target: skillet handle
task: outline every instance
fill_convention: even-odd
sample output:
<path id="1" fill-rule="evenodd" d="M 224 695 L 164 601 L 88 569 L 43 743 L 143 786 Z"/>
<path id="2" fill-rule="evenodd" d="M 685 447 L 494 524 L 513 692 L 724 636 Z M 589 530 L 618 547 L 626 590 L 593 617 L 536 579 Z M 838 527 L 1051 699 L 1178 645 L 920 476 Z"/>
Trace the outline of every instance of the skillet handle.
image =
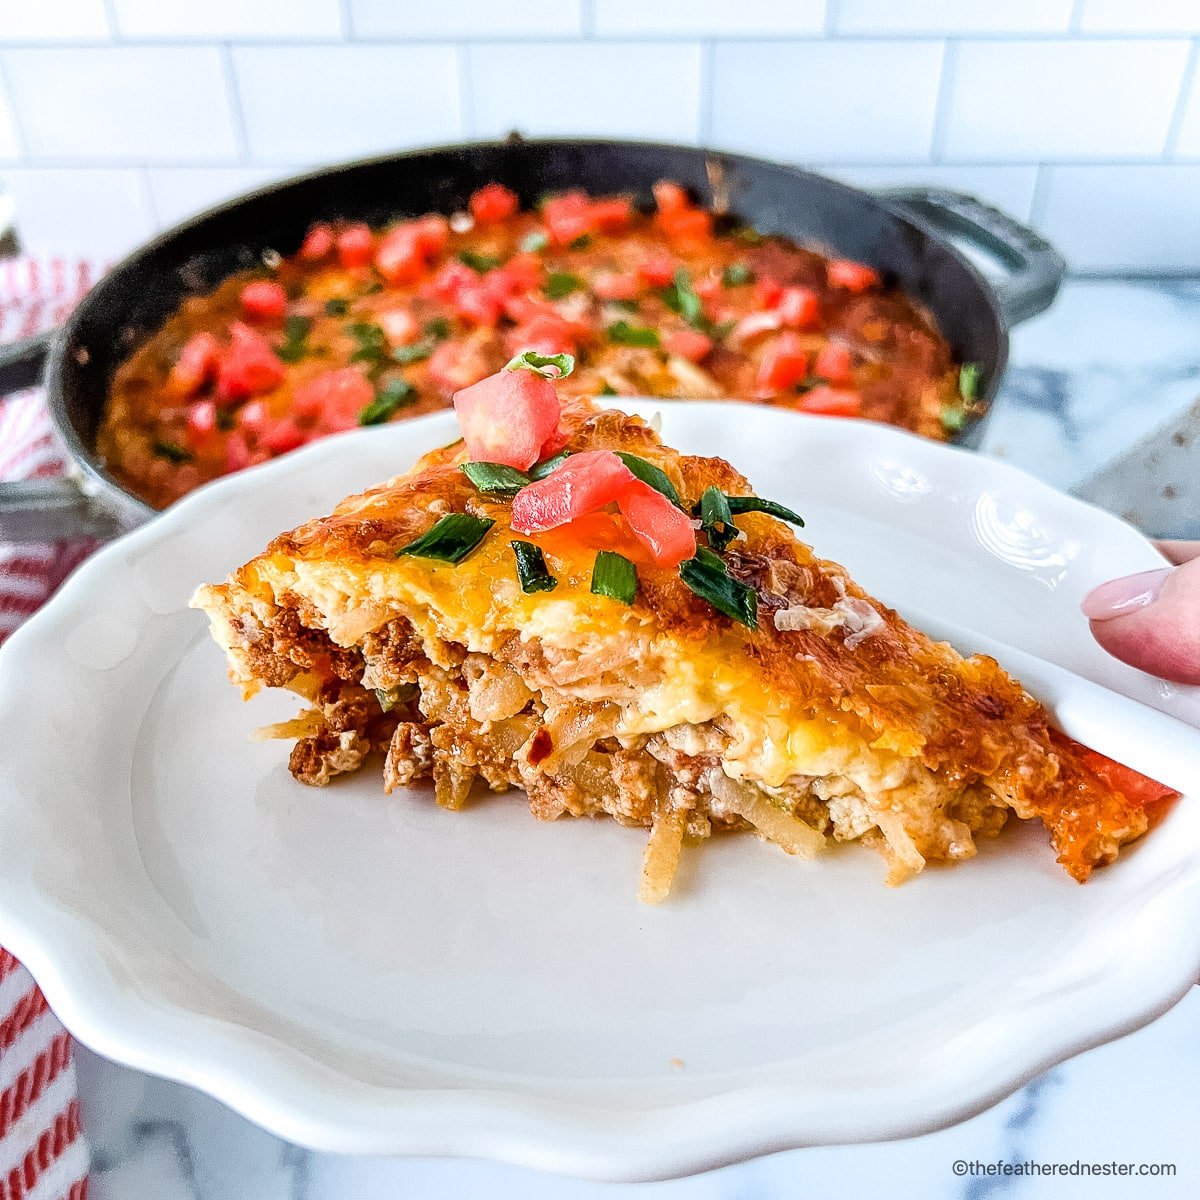
<path id="1" fill-rule="evenodd" d="M 940 188 L 918 187 L 886 190 L 881 193 L 884 200 L 920 221 L 961 239 L 994 257 L 1007 268 L 1008 276 L 994 285 L 1001 315 L 1009 328 L 1048 309 L 1056 296 L 1067 269 L 1065 261 L 1053 247 L 1031 229 L 999 210 L 967 194 Z"/>
<path id="2" fill-rule="evenodd" d="M 14 392 L 35 386 L 40 382 L 54 330 L 43 334 L 16 342 L 0 345 L 0 398 Z"/>

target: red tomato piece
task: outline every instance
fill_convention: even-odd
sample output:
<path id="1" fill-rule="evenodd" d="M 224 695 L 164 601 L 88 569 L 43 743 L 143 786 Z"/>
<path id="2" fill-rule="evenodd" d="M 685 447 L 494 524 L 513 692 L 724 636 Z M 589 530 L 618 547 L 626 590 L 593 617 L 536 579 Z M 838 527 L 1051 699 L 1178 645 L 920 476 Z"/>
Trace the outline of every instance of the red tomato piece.
<path id="1" fill-rule="evenodd" d="M 539 460 L 543 446 L 557 430 L 561 409 L 554 386 L 549 379 L 533 371 L 519 369 L 500 371 L 455 394 L 454 406 L 471 460 L 497 462 L 524 470 Z"/>
<path id="2" fill-rule="evenodd" d="M 356 427 L 361 410 L 374 399 L 375 389 L 361 371 L 354 367 L 343 367 L 326 371 L 310 379 L 295 390 L 292 406 L 294 417 L 326 433 Z"/>
<path id="3" fill-rule="evenodd" d="M 213 442 L 217 431 L 216 422 L 217 410 L 216 405 L 212 400 L 195 401 L 187 408 L 187 441 L 193 450 L 201 450 Z"/>
<path id="4" fill-rule="evenodd" d="M 591 278 L 590 287 L 596 296 L 605 300 L 635 300 L 642 289 L 638 274 L 631 272 L 601 271 Z"/>
<path id="5" fill-rule="evenodd" d="M 468 206 L 476 221 L 482 224 L 491 224 L 500 222 L 514 215 L 519 209 L 519 197 L 504 185 L 493 182 L 482 187 L 471 195 Z"/>
<path id="6" fill-rule="evenodd" d="M 556 557 L 567 558 L 580 549 L 615 551 L 641 566 L 655 566 L 655 560 L 645 545 L 634 535 L 625 519 L 618 514 L 605 511 L 596 511 L 576 518 L 550 530 L 540 531 L 532 535 L 535 542 L 546 552 Z"/>
<path id="7" fill-rule="evenodd" d="M 217 393 L 223 400 L 232 401 L 271 391 L 284 379 L 287 371 L 264 336 L 241 322 L 234 322 L 230 328 L 231 342 L 222 354 L 217 377 Z"/>
<path id="8" fill-rule="evenodd" d="M 784 288 L 775 308 L 785 325 L 794 328 L 809 328 L 818 323 L 820 315 L 819 297 L 813 290 L 799 286 Z"/>
<path id="9" fill-rule="evenodd" d="M 638 273 L 647 285 L 654 287 L 667 287 L 673 280 L 677 265 L 676 260 L 670 255 L 661 252 L 653 254 L 642 261 L 638 267 Z"/>
<path id="10" fill-rule="evenodd" d="M 269 423 L 259 435 L 259 443 L 274 454 L 284 454 L 299 447 L 311 438 L 293 419 L 283 418 Z"/>
<path id="11" fill-rule="evenodd" d="M 508 332 L 505 338 L 506 347 L 513 356 L 529 349 L 545 355 L 576 352 L 578 339 L 571 323 L 557 313 L 552 312 L 538 314 Z"/>
<path id="12" fill-rule="evenodd" d="M 618 507 L 633 534 L 645 545 L 659 566 L 672 568 L 694 555 L 696 548 L 695 530 L 688 516 L 662 494 L 641 480 L 633 479 L 617 498 Z"/>
<path id="13" fill-rule="evenodd" d="M 420 248 L 417 235 L 410 226 L 401 226 L 390 231 L 379 240 L 374 252 L 374 262 L 376 269 L 390 284 L 415 283 L 425 272 L 427 267 L 425 255 Z"/>
<path id="14" fill-rule="evenodd" d="M 663 214 L 684 212 L 692 207 L 687 191 L 679 183 L 669 180 L 660 180 L 653 185 L 652 191 L 658 212 Z"/>
<path id="15" fill-rule="evenodd" d="M 522 292 L 533 290 L 541 286 L 545 273 L 544 262 L 535 254 L 523 253 L 514 255 L 500 268 L 488 273 L 491 276 L 503 277 L 508 282 L 510 291 Z"/>
<path id="16" fill-rule="evenodd" d="M 372 259 L 375 247 L 375 239 L 369 227 L 364 223 L 354 223 L 345 227 L 337 237 L 336 246 L 339 262 L 346 269 L 368 265 Z"/>
<path id="17" fill-rule="evenodd" d="M 739 319 L 730 334 L 729 341 L 735 345 L 740 345 L 764 333 L 773 332 L 782 328 L 782 319 L 777 312 L 755 312 Z"/>
<path id="18" fill-rule="evenodd" d="M 252 461 L 249 446 L 244 434 L 239 431 L 235 430 L 228 434 L 225 445 L 225 473 L 231 473 L 242 470 L 251 465 Z"/>
<path id="19" fill-rule="evenodd" d="M 499 319 L 503 308 L 503 302 L 489 291 L 486 285 L 480 280 L 467 286 L 460 288 L 452 302 L 456 313 L 466 321 L 479 326 L 494 326 Z"/>
<path id="20" fill-rule="evenodd" d="M 849 260 L 832 260 L 827 263 L 826 272 L 829 285 L 853 292 L 862 292 L 880 283 L 880 277 L 876 271 L 868 266 Z"/>
<path id="21" fill-rule="evenodd" d="M 669 354 L 676 355 L 698 364 L 711 353 L 714 344 L 712 339 L 699 331 L 688 329 L 678 329 L 666 334 L 662 342 Z"/>
<path id="22" fill-rule="evenodd" d="M 334 236 L 331 227 L 325 223 L 314 223 L 309 229 L 298 251 L 298 255 L 303 261 L 310 262 L 319 261 L 331 253 L 334 247 Z"/>
<path id="23" fill-rule="evenodd" d="M 257 280 L 246 284 L 240 292 L 239 301 L 242 313 L 247 319 L 264 322 L 275 322 L 281 320 L 286 312 L 288 299 L 286 291 L 279 283 L 268 280 Z"/>
<path id="24" fill-rule="evenodd" d="M 512 528 L 521 533 L 532 533 L 555 528 L 584 515 L 595 512 L 616 501 L 630 484 L 638 481 L 612 450 L 598 450 L 572 455 L 547 477 L 531 484 L 517 493 L 512 502 Z"/>
<path id="25" fill-rule="evenodd" d="M 840 343 L 828 342 L 818 351 L 812 372 L 817 376 L 834 384 L 853 382 L 851 355 L 848 348 Z"/>
<path id="26" fill-rule="evenodd" d="M 798 335 L 790 332 L 784 332 L 766 346 L 760 361 L 757 383 L 763 392 L 769 395 L 790 387 L 805 377 L 808 373 L 809 357 Z"/>
<path id="27" fill-rule="evenodd" d="M 221 347 L 216 337 L 207 331 L 192 335 L 183 346 L 166 382 L 166 389 L 172 396 L 182 398 L 196 394 L 217 372 L 221 358 Z"/>
<path id="28" fill-rule="evenodd" d="M 782 284 L 772 277 L 766 276 L 760 276 L 754 284 L 754 295 L 756 304 L 762 308 L 774 308 L 782 297 L 784 289 Z"/>
<path id="29" fill-rule="evenodd" d="M 823 386 L 813 388 L 798 399 L 797 408 L 801 411 L 816 415 L 847 417 L 856 417 L 861 415 L 862 407 L 862 397 L 857 391 Z"/>
<path id="30" fill-rule="evenodd" d="M 428 361 L 429 376 L 441 392 L 448 397 L 456 392 L 479 382 L 491 373 L 492 368 L 485 353 L 479 348 L 463 341 L 451 340 L 442 343 L 436 348 Z"/>
<path id="31" fill-rule="evenodd" d="M 591 232 L 593 228 L 590 199 L 583 191 L 572 190 L 550 198 L 543 204 L 542 213 L 551 241 L 558 245 L 566 245 Z"/>
<path id="32" fill-rule="evenodd" d="M 712 215 L 704 209 L 693 208 L 678 212 L 660 213 L 656 219 L 659 226 L 669 238 L 684 241 L 703 241 L 712 236 Z"/>
<path id="33" fill-rule="evenodd" d="M 607 233 L 618 233 L 626 231 L 632 222 L 633 213 L 632 204 L 628 198 L 616 197 L 594 200 L 590 208 L 592 224 L 597 230 Z"/>
<path id="34" fill-rule="evenodd" d="M 435 214 L 430 214 L 407 223 L 406 227 L 412 230 L 418 249 L 428 258 L 433 258 L 445 251 L 448 245 L 450 233 L 449 222 L 445 217 Z"/>
<path id="35" fill-rule="evenodd" d="M 237 425 L 249 434 L 258 435 L 270 419 L 270 410 L 264 401 L 251 401 L 243 406 L 237 413 Z"/>
<path id="36" fill-rule="evenodd" d="M 375 316 L 376 323 L 382 328 L 389 343 L 394 346 L 411 344 L 419 339 L 422 331 L 421 324 L 409 309 L 391 309 L 377 312 Z"/>
<path id="37" fill-rule="evenodd" d="M 452 260 L 442 265 L 434 275 L 429 288 L 437 296 L 446 300 L 452 300 L 463 287 L 474 285 L 478 278 L 478 274 L 465 264 L 457 260 Z"/>
<path id="38" fill-rule="evenodd" d="M 1178 792 L 1094 750 L 1079 743 L 1056 730 L 1051 730 L 1051 737 L 1054 742 L 1071 748 L 1078 754 L 1089 769 L 1111 788 L 1122 793 L 1132 803 L 1143 805 L 1151 804 L 1178 795 Z"/>
<path id="39" fill-rule="evenodd" d="M 710 275 L 705 275 L 693 280 L 693 289 L 704 301 L 713 301 L 722 295 L 723 285 L 721 279 Z"/>

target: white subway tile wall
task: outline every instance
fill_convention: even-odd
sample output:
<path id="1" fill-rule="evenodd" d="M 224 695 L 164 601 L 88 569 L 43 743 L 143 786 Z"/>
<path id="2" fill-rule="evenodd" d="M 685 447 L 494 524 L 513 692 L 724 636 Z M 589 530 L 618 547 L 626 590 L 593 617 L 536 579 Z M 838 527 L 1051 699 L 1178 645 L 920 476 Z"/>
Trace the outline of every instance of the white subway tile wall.
<path id="1" fill-rule="evenodd" d="M 815 167 L 863 187 L 928 183 L 973 192 L 1034 225 L 1059 244 L 1076 270 L 1200 271 L 1200 0 L 559 0 L 409 0 L 0 0 L 0 184 L 16 198 L 21 237 L 34 250 L 116 255 L 153 232 L 223 198 L 308 166 L 390 149 L 508 133 L 605 135 L 667 139 L 752 152 Z"/>

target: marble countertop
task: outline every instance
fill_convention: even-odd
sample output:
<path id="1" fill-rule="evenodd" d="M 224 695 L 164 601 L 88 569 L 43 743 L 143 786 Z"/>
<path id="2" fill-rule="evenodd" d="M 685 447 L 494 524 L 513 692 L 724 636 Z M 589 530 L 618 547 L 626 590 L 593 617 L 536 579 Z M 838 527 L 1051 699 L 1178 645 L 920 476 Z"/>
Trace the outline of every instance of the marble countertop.
<path id="1" fill-rule="evenodd" d="M 203 1095 L 107 1062 L 80 1048 L 78 1066 L 84 1126 L 93 1146 L 92 1200 L 393 1200 L 410 1197 L 425 1200 L 795 1200 L 802 1196 L 869 1196 L 885 1189 L 891 1200 L 981 1199 L 1001 1195 L 1022 1200 L 1191 1197 L 1200 1185 L 1200 1144 L 1194 1125 L 1200 1106 L 1200 988 L 1149 1028 L 1051 1070 L 988 1112 L 944 1132 L 893 1143 L 783 1153 L 685 1180 L 628 1186 L 590 1184 L 476 1161 L 345 1158 L 302 1150 L 265 1133 Z M 1011 366 L 983 448 L 1067 489 L 1200 394 L 1200 281 L 1081 281 L 1068 282 L 1052 311 L 1019 328 L 1013 335 Z M 955 1175 L 955 1161 L 985 1164 L 1001 1161 L 1173 1163 L 1175 1177 L 1152 1178 Z"/>

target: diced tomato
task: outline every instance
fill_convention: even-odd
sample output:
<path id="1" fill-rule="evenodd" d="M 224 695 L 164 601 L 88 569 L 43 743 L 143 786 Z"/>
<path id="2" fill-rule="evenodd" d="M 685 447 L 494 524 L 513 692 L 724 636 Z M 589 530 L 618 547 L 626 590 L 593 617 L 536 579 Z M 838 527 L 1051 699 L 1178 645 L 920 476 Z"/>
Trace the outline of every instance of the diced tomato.
<path id="1" fill-rule="evenodd" d="M 511 527 L 519 533 L 529 533 L 556 528 L 576 518 L 596 511 L 615 501 L 631 483 L 638 481 L 612 450 L 598 450 L 572 455 L 548 476 L 525 487 L 514 496 L 511 508 Z M 530 466 L 536 457 L 524 465 Z"/>
<path id="2" fill-rule="evenodd" d="M 249 434 L 256 435 L 260 433 L 271 418 L 269 409 L 264 401 L 251 401 L 243 406 L 237 413 L 237 423 L 239 427 Z"/>
<path id="3" fill-rule="evenodd" d="M 760 361 L 757 383 L 764 394 L 770 395 L 792 386 L 808 374 L 809 357 L 798 334 L 785 331 L 766 346 Z"/>
<path id="4" fill-rule="evenodd" d="M 428 258 L 433 258 L 445 251 L 448 245 L 450 233 L 449 222 L 445 217 L 435 214 L 430 214 L 406 223 L 406 227 L 412 230 L 418 249 Z"/>
<path id="5" fill-rule="evenodd" d="M 533 290 L 541 286 L 545 275 L 545 267 L 543 262 L 536 254 L 522 253 L 513 256 L 500 268 L 488 273 L 489 276 L 501 276 L 508 282 L 510 291 L 521 292 Z"/>
<path id="6" fill-rule="evenodd" d="M 369 227 L 364 223 L 353 223 L 344 228 L 336 238 L 336 248 L 340 264 L 347 269 L 364 266 L 371 262 L 375 247 L 375 239 Z"/>
<path id="7" fill-rule="evenodd" d="M 818 351 L 813 369 L 815 375 L 835 384 L 852 382 L 853 377 L 850 350 L 840 343 L 828 342 Z"/>
<path id="8" fill-rule="evenodd" d="M 695 363 L 699 363 L 711 353 L 714 344 L 712 339 L 699 331 L 690 329 L 679 329 L 667 333 L 662 341 L 669 354 L 679 356 Z"/>
<path id="9" fill-rule="evenodd" d="M 389 343 L 393 346 L 408 345 L 418 340 L 422 332 L 422 326 L 410 310 L 404 308 L 381 310 L 375 314 L 375 321 L 382 328 Z"/>
<path id="10" fill-rule="evenodd" d="M 283 418 L 271 422 L 265 426 L 259 437 L 260 444 L 275 454 L 284 454 L 299 447 L 311 439 L 311 435 L 304 430 L 291 418 Z"/>
<path id="11" fill-rule="evenodd" d="M 213 443 L 216 433 L 216 421 L 217 411 L 216 404 L 210 400 L 201 400 L 189 405 L 187 413 L 187 437 L 190 447 L 198 452 Z"/>
<path id="12" fill-rule="evenodd" d="M 375 388 L 357 367 L 342 367 L 326 371 L 310 379 L 297 388 L 293 398 L 292 409 L 296 418 L 326 433 L 356 427 L 361 410 L 375 398 Z"/>
<path id="13" fill-rule="evenodd" d="M 856 417 L 861 415 L 862 407 L 862 396 L 855 390 L 829 387 L 821 385 L 816 387 L 799 397 L 796 407 L 801 411 L 816 415 L 847 417 Z"/>
<path id="14" fill-rule="evenodd" d="M 434 295 L 446 300 L 453 300 L 463 287 L 474 285 L 478 278 L 478 274 L 465 264 L 456 259 L 443 264 L 434 275 L 429 289 Z"/>
<path id="15" fill-rule="evenodd" d="M 602 271 L 595 273 L 590 282 L 591 289 L 596 296 L 605 300 L 633 300 L 640 294 L 641 286 L 638 275 L 633 272 Z"/>
<path id="16" fill-rule="evenodd" d="M 542 213 L 551 241 L 558 245 L 568 245 L 580 237 L 591 232 L 593 228 L 589 197 L 583 191 L 572 190 L 550 198 L 543 204 Z"/>
<path id="17" fill-rule="evenodd" d="M 830 285 L 854 292 L 861 292 L 879 284 L 880 278 L 877 272 L 868 266 L 849 260 L 832 260 L 827 263 L 827 279 Z"/>
<path id="18" fill-rule="evenodd" d="M 243 399 L 272 390 L 284 379 L 286 371 L 283 364 L 263 335 L 241 322 L 234 322 L 230 328 L 231 342 L 222 354 L 217 377 L 217 391 L 222 400 L 233 401 Z"/>
<path id="19" fill-rule="evenodd" d="M 207 331 L 192 335 L 184 344 L 166 382 L 166 389 L 173 397 L 182 398 L 194 395 L 218 372 L 221 356 L 221 347 L 216 337 Z"/>
<path id="20" fill-rule="evenodd" d="M 471 284 L 461 287 L 452 301 L 455 312 L 463 319 L 477 326 L 494 326 L 499 319 L 503 308 L 503 301 L 491 293 L 487 285 L 477 277 Z"/>
<path id="21" fill-rule="evenodd" d="M 550 530 L 539 531 L 531 535 L 536 544 L 548 554 L 566 559 L 580 549 L 615 551 L 641 566 L 655 566 L 655 560 L 648 548 L 633 534 L 628 524 L 620 514 L 606 511 L 598 511 L 585 514 Z"/>
<path id="22" fill-rule="evenodd" d="M 754 296 L 756 304 L 762 308 L 772 308 L 777 305 L 783 294 L 784 289 L 782 284 L 777 280 L 768 276 L 759 276 L 754 285 Z"/>
<path id="23" fill-rule="evenodd" d="M 767 312 L 760 311 L 748 315 L 738 320 L 730 334 L 729 341 L 735 345 L 740 345 L 764 333 L 776 331 L 782 328 L 782 319 L 778 313 L 773 311 Z"/>
<path id="24" fill-rule="evenodd" d="M 410 226 L 401 226 L 390 231 L 379 240 L 374 252 L 374 263 L 377 270 L 389 283 L 398 284 L 417 282 L 427 269 L 426 257 L 420 247 L 416 233 Z"/>
<path id="25" fill-rule="evenodd" d="M 625 487 L 617 498 L 617 505 L 633 533 L 649 550 L 659 567 L 674 567 L 695 554 L 696 546 L 695 530 L 688 516 L 661 493 L 641 480 L 635 479 Z"/>
<path id="26" fill-rule="evenodd" d="M 592 201 L 590 208 L 591 220 L 594 228 L 604 233 L 619 233 L 625 231 L 632 222 L 633 213 L 632 204 L 628 198 L 615 197 Z"/>
<path id="27" fill-rule="evenodd" d="M 722 295 L 723 285 L 720 278 L 710 275 L 703 275 L 693 281 L 693 289 L 704 301 L 714 301 Z"/>
<path id="28" fill-rule="evenodd" d="M 298 251 L 298 255 L 303 261 L 310 262 L 319 261 L 331 253 L 334 247 L 334 237 L 331 227 L 325 223 L 314 223 L 309 229 Z"/>
<path id="29" fill-rule="evenodd" d="M 487 356 L 481 348 L 460 340 L 450 340 L 442 343 L 436 348 L 428 361 L 429 376 L 440 391 L 448 397 L 459 390 L 479 382 L 491 372 L 492 368 Z"/>
<path id="30" fill-rule="evenodd" d="M 660 213 L 656 218 L 657 224 L 669 238 L 682 241 L 703 241 L 712 236 L 712 215 L 704 209 L 693 208 L 680 212 Z"/>
<path id="31" fill-rule="evenodd" d="M 794 328 L 809 328 L 818 323 L 820 314 L 819 298 L 813 290 L 799 286 L 785 287 L 776 305 L 776 309 L 785 325 Z"/>
<path id="32" fill-rule="evenodd" d="M 691 208 L 691 201 L 685 189 L 679 183 L 669 180 L 660 180 L 654 184 L 652 190 L 658 213 L 667 214 L 683 212 Z"/>
<path id="33" fill-rule="evenodd" d="M 677 266 L 676 260 L 671 256 L 663 252 L 655 253 L 643 260 L 638 266 L 638 273 L 648 286 L 657 287 L 665 287 L 672 283 Z"/>
<path id="34" fill-rule="evenodd" d="M 225 473 L 231 473 L 242 470 L 251 465 L 252 460 L 249 446 L 244 434 L 234 429 L 227 437 L 225 445 Z"/>
<path id="35" fill-rule="evenodd" d="M 506 347 L 513 355 L 531 349 L 545 355 L 576 352 L 578 339 L 571 323 L 556 313 L 541 313 L 511 330 L 505 336 Z"/>
<path id="36" fill-rule="evenodd" d="M 1132 803 L 1143 805 L 1152 804 L 1179 794 L 1175 790 L 1135 771 L 1131 768 L 1115 761 L 1097 751 L 1085 746 L 1057 730 L 1051 730 L 1051 737 L 1054 742 L 1070 748 L 1081 757 L 1085 765 L 1106 784 L 1111 788 L 1122 793 Z"/>
<path id="37" fill-rule="evenodd" d="M 504 185 L 493 182 L 482 187 L 471 195 L 468 206 L 476 221 L 482 224 L 491 224 L 500 222 L 514 215 L 519 209 L 519 197 Z"/>
<path id="38" fill-rule="evenodd" d="M 540 459 L 544 445 L 557 431 L 561 409 L 554 386 L 549 379 L 534 371 L 519 369 L 501 371 L 454 394 L 454 406 L 469 454 L 473 460 L 496 462 L 524 470 Z"/>
<path id="39" fill-rule="evenodd" d="M 285 314 L 288 300 L 286 291 L 279 283 L 268 280 L 257 280 L 249 283 L 242 288 L 239 297 L 240 307 L 246 319 L 265 322 L 273 322 L 281 320 Z"/>

